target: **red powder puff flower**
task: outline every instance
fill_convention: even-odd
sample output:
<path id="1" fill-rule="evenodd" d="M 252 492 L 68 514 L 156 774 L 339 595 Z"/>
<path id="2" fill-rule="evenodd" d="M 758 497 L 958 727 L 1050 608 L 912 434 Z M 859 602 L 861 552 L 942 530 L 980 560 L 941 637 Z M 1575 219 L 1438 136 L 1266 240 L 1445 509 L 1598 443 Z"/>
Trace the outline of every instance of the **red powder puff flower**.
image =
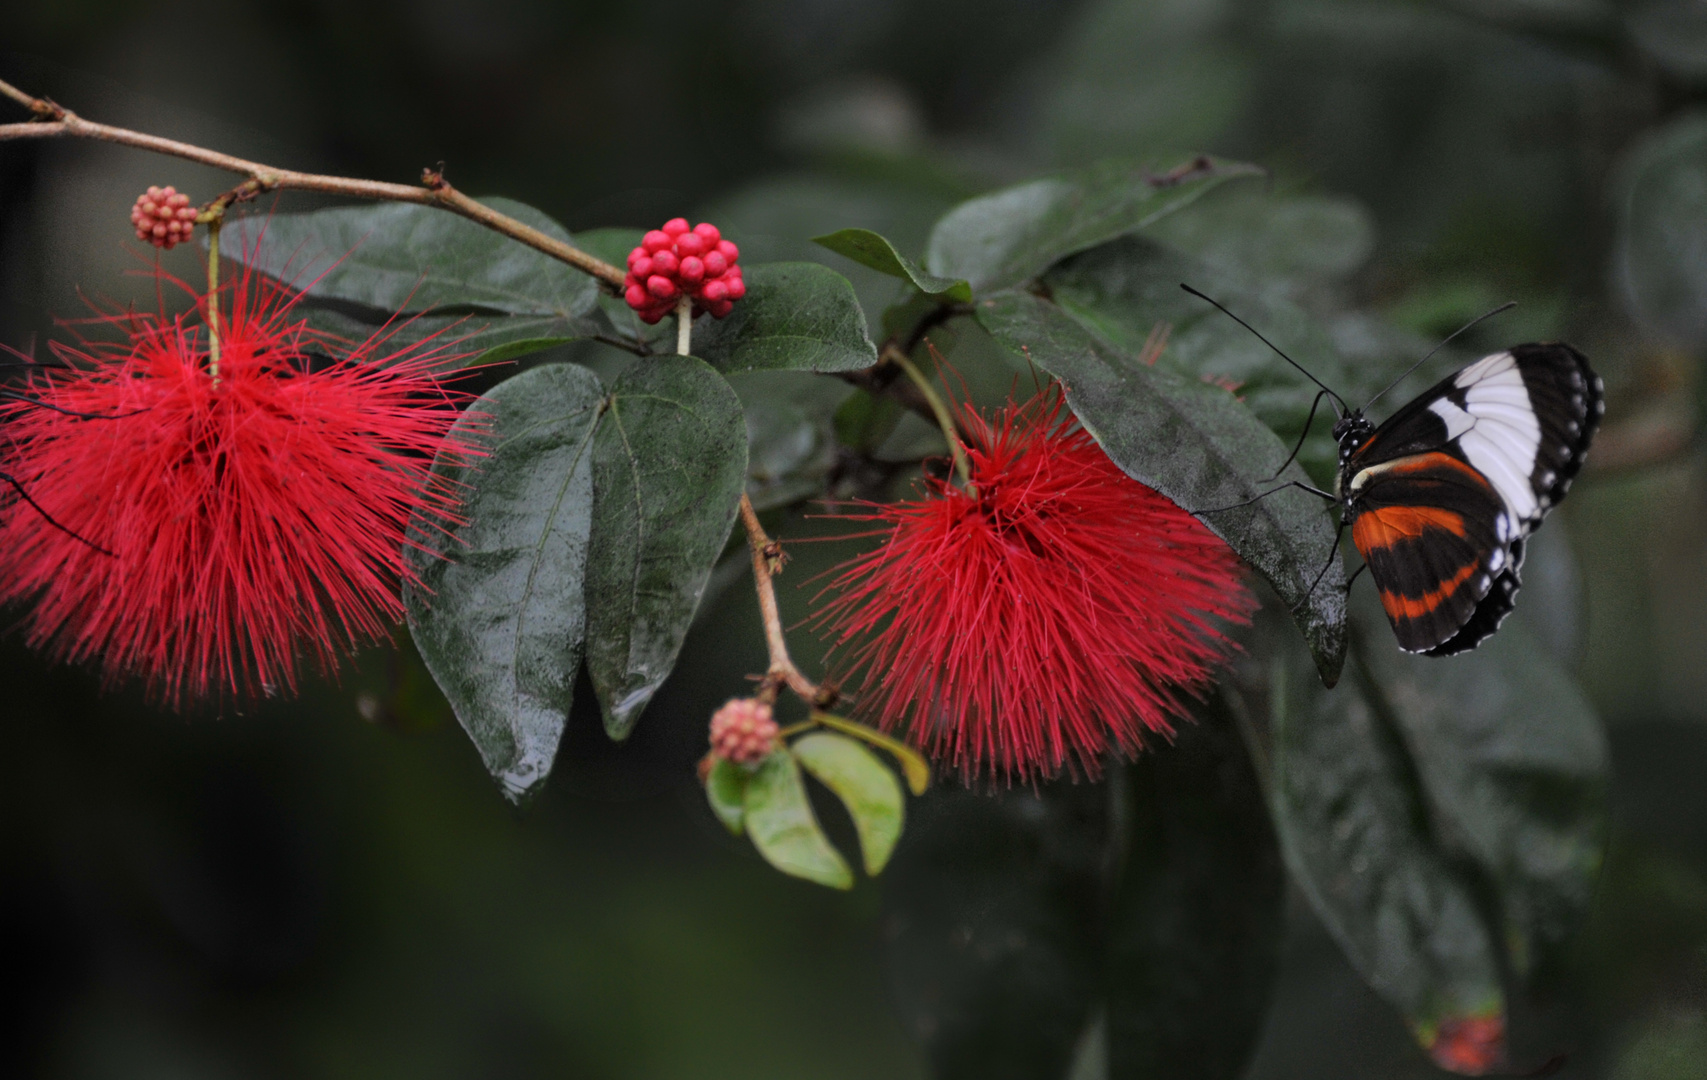
<path id="1" fill-rule="evenodd" d="M 295 689 L 299 649 L 331 671 L 338 653 L 386 636 L 402 613 L 398 580 L 413 580 L 404 535 L 412 514 L 441 529 L 455 520 L 456 499 L 429 468 L 467 396 L 447 389 L 441 376 L 449 346 L 430 340 L 386 355 L 387 332 L 348 351 L 306 329 L 290 289 L 245 272 L 231 289 L 229 311 L 221 314 L 218 377 L 211 374 L 208 335 L 180 318 L 116 315 L 91 320 L 122 328 L 127 341 L 54 348 L 66 367 L 39 376 L 30 391 L 42 408 L 18 401 L 1 409 L 0 462 L 43 511 L 15 502 L 0 521 L 0 601 L 35 600 L 25 619 L 29 642 L 68 662 L 97 661 L 108 683 L 140 675 L 154 696 L 176 707 L 189 698 Z"/>
<path id="2" fill-rule="evenodd" d="M 938 760 L 955 764 L 969 780 L 983 773 L 1024 780 L 1068 770 L 1095 777 L 1110 745 L 1131 756 L 1153 735 L 1169 736 L 1189 697 L 1202 692 L 1232 647 L 1220 624 L 1246 621 L 1256 605 L 1233 552 L 1190 514 L 1120 471 L 1049 393 L 1021 405 L 1011 403 L 988 420 L 968 405 L 958 409 L 975 495 L 943 481 L 927 480 L 924 496 L 847 517 L 884 526 L 882 546 L 837 568 L 830 587 L 841 592 L 817 617 L 831 634 L 840 679 L 865 678 L 858 710 L 884 730 L 903 729 L 914 743 Z"/>

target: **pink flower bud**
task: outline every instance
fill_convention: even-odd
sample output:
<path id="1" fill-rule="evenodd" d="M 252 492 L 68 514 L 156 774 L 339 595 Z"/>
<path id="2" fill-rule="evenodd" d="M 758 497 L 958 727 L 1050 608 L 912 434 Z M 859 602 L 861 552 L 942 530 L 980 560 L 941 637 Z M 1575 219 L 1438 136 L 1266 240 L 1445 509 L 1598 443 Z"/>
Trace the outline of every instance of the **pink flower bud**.
<path id="1" fill-rule="evenodd" d="M 648 252 L 655 252 L 670 247 L 673 243 L 673 238 L 661 230 L 653 230 L 646 233 L 643 240 L 643 245 Z"/>
<path id="2" fill-rule="evenodd" d="M 728 295 L 727 285 L 720 279 L 715 279 L 706 283 L 701 293 L 702 298 L 709 302 L 722 301 L 726 299 Z"/>
<path id="3" fill-rule="evenodd" d="M 686 233 L 677 239 L 675 249 L 679 256 L 699 256 L 707 249 L 704 240 L 695 233 Z"/>
<path id="4" fill-rule="evenodd" d="M 679 264 L 678 258 L 672 251 L 662 250 L 653 255 L 653 270 L 654 274 L 671 275 L 677 271 Z"/>
<path id="5" fill-rule="evenodd" d="M 739 253 L 739 249 L 733 242 L 726 240 L 720 240 L 717 246 L 719 252 L 732 264 L 738 259 Z"/>
<path id="6" fill-rule="evenodd" d="M 703 263 L 707 276 L 714 278 L 722 276 L 728 268 L 728 262 L 725 256 L 719 251 L 713 250 L 703 258 Z"/>
<path id="7" fill-rule="evenodd" d="M 695 226 L 694 233 L 702 239 L 708 247 L 716 244 L 721 238 L 720 230 L 713 224 L 706 222 Z"/>
<path id="8" fill-rule="evenodd" d="M 689 231 L 689 226 L 685 219 L 677 217 L 663 224 L 662 231 L 671 236 L 672 241 L 677 237 Z"/>
<path id="9" fill-rule="evenodd" d="M 726 283 L 727 296 L 731 300 L 739 300 L 743 298 L 746 292 L 744 281 L 738 276 L 725 275 L 727 276 L 719 281 Z"/>
<path id="10" fill-rule="evenodd" d="M 705 268 L 703 261 L 691 254 L 681 260 L 679 267 L 679 275 L 682 281 L 692 283 L 698 283 L 704 278 Z"/>
<path id="11" fill-rule="evenodd" d="M 628 285 L 625 291 L 625 300 L 631 308 L 640 309 L 648 303 L 649 297 L 647 290 L 637 283 Z"/>
<path id="12" fill-rule="evenodd" d="M 677 294 L 677 287 L 669 278 L 655 273 L 647 279 L 647 289 L 652 295 L 661 299 L 671 299 Z"/>

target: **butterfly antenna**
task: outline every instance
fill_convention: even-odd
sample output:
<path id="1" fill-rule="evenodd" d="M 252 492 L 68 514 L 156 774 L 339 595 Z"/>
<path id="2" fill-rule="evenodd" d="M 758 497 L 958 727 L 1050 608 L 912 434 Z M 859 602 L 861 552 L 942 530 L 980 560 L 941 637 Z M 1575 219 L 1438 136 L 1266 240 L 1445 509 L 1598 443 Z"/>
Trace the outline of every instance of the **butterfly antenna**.
<path id="1" fill-rule="evenodd" d="M 1507 302 L 1478 316 L 1446 337 L 1425 355 L 1373 397 L 1364 407 L 1365 412 L 1382 396 L 1396 386 L 1425 363 L 1443 347 L 1481 322 L 1516 306 L 1516 300 Z"/>
<path id="2" fill-rule="evenodd" d="M 1302 373 L 1331 397 L 1335 403 L 1336 414 L 1343 417 L 1346 411 L 1346 403 L 1338 394 L 1324 384 L 1306 369 L 1277 347 L 1258 331 L 1219 302 L 1187 284 L 1181 282 L 1181 289 L 1208 302 L 1253 334 L 1278 355 Z"/>

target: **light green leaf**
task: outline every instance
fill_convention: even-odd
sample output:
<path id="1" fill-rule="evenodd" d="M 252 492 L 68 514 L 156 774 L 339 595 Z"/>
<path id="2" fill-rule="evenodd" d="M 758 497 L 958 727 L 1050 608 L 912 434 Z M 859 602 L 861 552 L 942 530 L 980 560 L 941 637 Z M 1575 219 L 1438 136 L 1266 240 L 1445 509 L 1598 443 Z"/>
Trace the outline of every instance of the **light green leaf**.
<path id="1" fill-rule="evenodd" d="M 744 806 L 745 792 L 752 775 L 747 769 L 726 759 L 719 758 L 714 763 L 706 781 L 705 788 L 710 806 L 714 814 L 733 835 L 739 836 L 743 833 L 745 812 Z"/>
<path id="2" fill-rule="evenodd" d="M 746 829 L 759 853 L 773 866 L 786 874 L 838 889 L 852 888 L 853 874 L 845 861 L 826 839 L 812 811 L 797 762 L 787 750 L 777 750 L 767 757 L 747 786 L 744 799 Z"/>
<path id="3" fill-rule="evenodd" d="M 893 772 L 862 745 L 842 735 L 819 732 L 801 737 L 790 746 L 790 751 L 805 769 L 834 792 L 846 807 L 858 833 L 866 872 L 874 876 L 881 872 L 901 834 L 904 815 L 904 801 L 900 785 Z"/>
<path id="4" fill-rule="evenodd" d="M 546 366 L 518 375 L 487 392 L 475 416 L 459 419 L 459 430 L 490 445 L 490 454 L 469 466 L 440 459 L 434 469 L 461 488 L 466 521 L 448 539 L 423 535 L 422 542 L 444 549 L 446 559 L 414 554 L 422 584 L 405 589 L 411 633 L 423 658 L 488 767 L 511 799 L 518 801 L 536 791 L 550 771 L 571 703 L 585 636 L 583 589 L 593 508 L 592 443 L 602 397 L 598 379 L 580 366 Z"/>

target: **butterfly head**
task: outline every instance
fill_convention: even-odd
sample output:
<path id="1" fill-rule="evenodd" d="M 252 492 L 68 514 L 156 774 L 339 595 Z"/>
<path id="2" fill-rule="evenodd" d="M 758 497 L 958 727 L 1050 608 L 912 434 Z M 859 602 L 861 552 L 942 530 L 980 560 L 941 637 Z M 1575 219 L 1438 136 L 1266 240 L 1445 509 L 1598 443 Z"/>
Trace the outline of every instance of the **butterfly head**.
<path id="1" fill-rule="evenodd" d="M 1332 431 L 1333 436 L 1339 446 L 1339 458 L 1342 463 L 1348 459 L 1371 437 L 1375 430 L 1375 425 L 1363 415 L 1362 410 L 1353 410 L 1337 421 Z"/>

